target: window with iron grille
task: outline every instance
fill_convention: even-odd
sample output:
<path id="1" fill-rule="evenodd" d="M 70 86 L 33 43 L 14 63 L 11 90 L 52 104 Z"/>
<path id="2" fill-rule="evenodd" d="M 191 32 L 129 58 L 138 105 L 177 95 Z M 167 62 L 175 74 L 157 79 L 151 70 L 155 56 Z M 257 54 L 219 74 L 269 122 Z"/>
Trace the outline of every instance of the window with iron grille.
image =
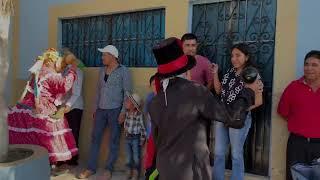
<path id="1" fill-rule="evenodd" d="M 270 136 L 271 109 L 274 56 L 275 31 L 276 21 L 276 0 L 215 0 L 215 2 L 206 4 L 197 4 L 193 5 L 192 27 L 192 32 L 196 34 L 199 40 L 199 53 L 207 57 L 213 62 L 219 64 L 219 78 L 231 67 L 231 60 L 230 56 L 231 50 L 231 46 L 236 43 L 243 42 L 247 43 L 251 49 L 252 57 L 259 69 L 265 85 L 263 94 L 264 98 L 264 104 L 252 112 L 253 121 L 244 149 L 245 165 L 246 172 L 249 172 L 262 175 L 268 175 L 269 166 Z M 231 158 L 229 154 L 226 167 L 231 168 Z"/>
<path id="2" fill-rule="evenodd" d="M 62 31 L 61 36 L 62 42 L 61 46 L 64 48 L 68 48 L 88 67 L 95 67 L 102 66 L 101 53 L 96 50 L 109 44 L 115 45 L 119 51 L 119 58 L 121 63 L 129 67 L 156 67 L 156 62 L 152 53 L 152 49 L 153 45 L 163 39 L 164 39 L 165 25 L 165 9 L 156 9 L 154 10 L 150 10 L 135 12 L 117 14 L 75 18 L 69 19 L 61 19 L 62 27 Z"/>

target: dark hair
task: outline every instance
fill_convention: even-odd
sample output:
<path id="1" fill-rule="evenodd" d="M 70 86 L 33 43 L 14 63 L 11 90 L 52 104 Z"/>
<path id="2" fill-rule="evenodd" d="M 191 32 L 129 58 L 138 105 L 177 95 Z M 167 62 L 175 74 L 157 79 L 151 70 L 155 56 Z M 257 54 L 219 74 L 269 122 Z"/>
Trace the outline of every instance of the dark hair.
<path id="1" fill-rule="evenodd" d="M 196 40 L 197 42 L 197 36 L 195 34 L 191 33 L 186 33 L 181 37 L 181 41 L 184 42 L 186 40 Z"/>
<path id="2" fill-rule="evenodd" d="M 311 51 L 307 53 L 304 60 L 305 63 L 307 59 L 311 57 L 315 58 L 320 60 L 320 51 L 316 50 L 311 50 Z"/>
<path id="3" fill-rule="evenodd" d="M 248 57 L 248 59 L 245 64 L 245 67 L 251 66 L 256 67 L 252 60 L 252 59 L 249 46 L 245 43 L 240 43 L 233 45 L 231 49 L 231 53 L 234 49 L 237 49 L 243 53 L 244 55 Z"/>
<path id="4" fill-rule="evenodd" d="M 149 80 L 149 84 L 151 87 L 152 82 L 155 80 L 156 76 L 155 74 L 151 76 Z"/>

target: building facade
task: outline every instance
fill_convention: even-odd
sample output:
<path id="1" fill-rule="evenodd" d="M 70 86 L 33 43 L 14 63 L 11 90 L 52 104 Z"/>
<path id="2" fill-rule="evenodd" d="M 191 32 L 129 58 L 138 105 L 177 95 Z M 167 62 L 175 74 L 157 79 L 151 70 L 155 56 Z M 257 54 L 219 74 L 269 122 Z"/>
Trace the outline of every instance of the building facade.
<path id="1" fill-rule="evenodd" d="M 155 71 L 155 63 L 150 50 L 153 44 L 164 38 L 172 36 L 180 37 L 187 32 L 193 32 L 200 38 L 200 54 L 206 55 L 211 61 L 219 63 L 223 71 L 227 70 L 230 59 L 228 49 L 235 42 L 247 42 L 254 51 L 254 56 L 261 70 L 266 85 L 265 92 L 265 105 L 255 113 L 255 122 L 252 127 L 250 136 L 246 145 L 246 171 L 259 177 L 269 177 L 273 179 L 284 179 L 285 173 L 286 144 L 288 135 L 285 122 L 275 113 L 279 98 L 284 88 L 290 81 L 299 77 L 302 73 L 304 55 L 311 49 L 320 49 L 320 45 L 317 41 L 320 37 L 317 31 L 317 8 L 320 4 L 319 0 L 173 0 L 92 0 L 88 1 L 76 0 L 16 0 L 16 14 L 12 23 L 11 52 L 12 56 L 11 71 L 12 86 L 11 103 L 14 103 L 19 96 L 28 77 L 27 69 L 31 66 L 35 57 L 48 47 L 69 47 L 86 64 L 84 80 L 84 87 L 85 109 L 81 128 L 80 155 L 82 163 L 86 161 L 89 149 L 92 120 L 94 92 L 92 88 L 96 85 L 98 73 L 97 67 L 101 65 L 99 60 L 100 56 L 96 49 L 110 43 L 115 44 L 119 49 L 122 62 L 129 67 L 133 76 L 134 90 L 143 96 L 148 92 L 148 79 Z M 101 152 L 100 165 L 106 160 L 107 139 L 105 139 Z M 121 152 L 118 166 L 122 167 L 124 159 Z"/>

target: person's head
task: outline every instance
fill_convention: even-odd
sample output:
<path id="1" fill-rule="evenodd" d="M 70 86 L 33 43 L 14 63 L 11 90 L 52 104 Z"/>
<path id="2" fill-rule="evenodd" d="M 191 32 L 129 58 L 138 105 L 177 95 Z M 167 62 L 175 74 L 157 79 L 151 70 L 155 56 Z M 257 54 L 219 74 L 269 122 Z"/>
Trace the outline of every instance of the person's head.
<path id="1" fill-rule="evenodd" d="M 238 43 L 240 44 L 235 44 L 231 49 L 231 62 L 233 67 L 238 70 L 241 70 L 250 65 L 252 65 L 250 52 L 249 47 L 247 44 L 243 43 Z"/>
<path id="2" fill-rule="evenodd" d="M 127 96 L 125 100 L 125 108 L 129 111 L 140 111 L 141 103 L 142 103 L 141 100 L 140 96 L 134 93 L 132 94 L 127 93 Z"/>
<path id="3" fill-rule="evenodd" d="M 56 71 L 58 72 L 62 72 L 67 66 L 67 65 L 75 63 L 76 59 L 75 55 L 70 51 L 68 49 L 64 49 L 63 52 L 63 57 L 56 62 L 55 67 Z"/>
<path id="4" fill-rule="evenodd" d="M 304 61 L 304 76 L 306 80 L 311 81 L 320 80 L 320 51 L 314 50 L 313 50 L 306 54 Z"/>
<path id="5" fill-rule="evenodd" d="M 114 63 L 118 63 L 119 53 L 116 47 L 112 45 L 108 45 L 101 49 L 99 47 L 98 49 L 101 53 L 102 51 L 102 61 L 105 66 L 108 66 Z"/>
<path id="6" fill-rule="evenodd" d="M 74 54 L 69 50 L 64 50 L 63 55 L 63 60 L 66 65 L 68 65 L 72 64 L 77 63 L 78 60 Z"/>
<path id="7" fill-rule="evenodd" d="M 156 75 L 152 75 L 149 80 L 149 84 L 152 89 L 153 93 L 156 94 L 157 93 L 156 89 L 155 82 Z"/>
<path id="8" fill-rule="evenodd" d="M 127 111 L 132 111 L 136 110 L 135 106 L 134 105 L 128 96 L 125 100 L 125 109 L 129 110 Z"/>
<path id="9" fill-rule="evenodd" d="M 198 46 L 197 39 L 196 35 L 195 35 L 191 33 L 188 33 L 184 34 L 181 38 L 183 50 L 184 54 L 192 56 L 195 56 L 197 53 L 197 48 Z"/>
<path id="10" fill-rule="evenodd" d="M 182 44 L 181 40 L 175 37 L 170 37 L 156 44 L 152 49 L 155 58 L 158 66 L 156 76 L 160 79 L 165 79 L 171 77 L 175 77 L 180 75 L 193 68 L 196 64 L 196 62 L 195 57 L 184 54 L 183 50 L 182 49 Z"/>

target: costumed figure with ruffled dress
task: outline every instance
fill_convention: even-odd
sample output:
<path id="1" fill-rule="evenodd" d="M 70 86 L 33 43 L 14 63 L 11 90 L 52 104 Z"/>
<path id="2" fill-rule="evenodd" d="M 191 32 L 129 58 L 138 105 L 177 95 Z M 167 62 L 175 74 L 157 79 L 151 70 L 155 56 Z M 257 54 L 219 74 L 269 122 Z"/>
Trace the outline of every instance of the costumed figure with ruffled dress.
<path id="1" fill-rule="evenodd" d="M 29 70 L 32 74 L 30 79 L 27 84 L 22 96 L 17 104 L 11 108 L 8 114 L 9 138 L 10 144 L 30 144 L 39 145 L 47 149 L 49 153 L 50 164 L 54 164 L 58 161 L 63 161 L 68 160 L 78 153 L 78 150 L 71 130 L 68 125 L 67 121 L 61 113 L 63 110 L 59 106 L 59 100 L 71 89 L 76 78 L 75 68 L 70 68 L 65 76 L 63 76 L 57 72 L 61 66 L 61 58 L 55 49 L 49 49 L 39 56 L 35 64 Z"/>

